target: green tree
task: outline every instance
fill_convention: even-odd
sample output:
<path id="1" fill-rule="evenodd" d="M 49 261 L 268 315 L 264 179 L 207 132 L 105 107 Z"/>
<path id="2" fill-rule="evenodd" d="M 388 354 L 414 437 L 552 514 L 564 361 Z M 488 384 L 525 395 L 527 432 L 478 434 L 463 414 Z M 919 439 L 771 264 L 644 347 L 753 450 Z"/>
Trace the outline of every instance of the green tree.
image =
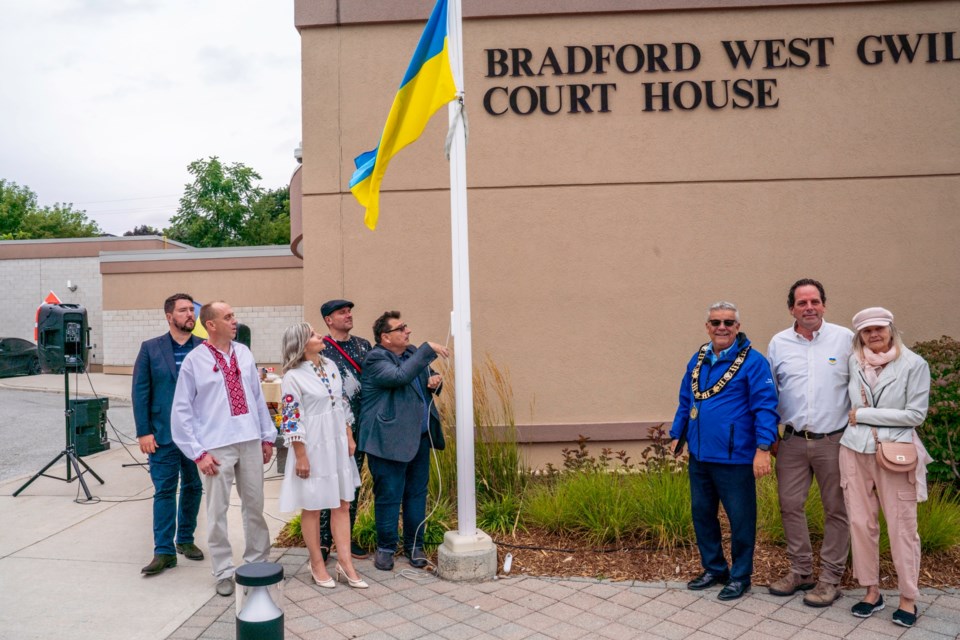
<path id="1" fill-rule="evenodd" d="M 168 237 L 195 247 L 237 246 L 282 243 L 278 238 L 283 221 L 289 226 L 289 197 L 286 189 L 265 191 L 255 183 L 262 177 L 254 170 L 240 163 L 225 164 L 214 156 L 204 160 L 197 160 L 189 165 L 188 171 L 195 179 L 186 185 L 178 210 L 165 232 Z M 285 242 L 289 242 L 289 228 L 287 228 Z"/>
<path id="2" fill-rule="evenodd" d="M 124 232 L 123 237 L 155 235 L 159 236 L 163 234 L 163 232 L 151 226 L 145 224 L 134 227 L 134 229 Z"/>
<path id="3" fill-rule="evenodd" d="M 37 202 L 36 195 L 28 188 L 0 179 L 0 239 L 14 239 L 21 230 L 24 218 L 28 213 L 37 209 Z"/>
<path id="4" fill-rule="evenodd" d="M 88 219 L 85 211 L 73 209 L 72 204 L 57 203 L 52 206 L 38 207 L 36 194 L 27 187 L 0 179 L 0 239 L 6 240 L 43 239 L 94 237 L 101 235 L 102 231 L 96 222 Z"/>
<path id="5" fill-rule="evenodd" d="M 252 246 L 263 245 L 285 245 L 290 243 L 290 209 L 289 186 L 278 189 L 264 191 L 260 197 L 253 203 L 251 214 L 242 231 L 242 236 L 244 244 Z"/>

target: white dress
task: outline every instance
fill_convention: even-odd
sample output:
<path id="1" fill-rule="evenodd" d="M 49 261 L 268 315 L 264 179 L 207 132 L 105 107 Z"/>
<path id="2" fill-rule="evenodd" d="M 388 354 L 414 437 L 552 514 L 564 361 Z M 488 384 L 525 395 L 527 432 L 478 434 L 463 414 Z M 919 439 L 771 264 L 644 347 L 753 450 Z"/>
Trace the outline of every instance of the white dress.
<path id="1" fill-rule="evenodd" d="M 287 457 L 284 477 L 281 487 L 279 507 L 282 512 L 294 512 L 301 509 L 316 510 L 340 507 L 340 501 L 352 501 L 357 487 L 361 482 L 355 460 L 348 452 L 347 426 L 354 419 L 342 394 L 342 381 L 336 365 L 327 359 L 323 359 L 323 369 L 326 373 L 326 382 L 312 363 L 306 362 L 284 374 L 282 381 L 281 426 L 286 445 L 292 449 L 292 442 L 304 442 L 310 464 L 310 475 L 305 479 L 296 475 L 296 455 L 292 450 Z"/>

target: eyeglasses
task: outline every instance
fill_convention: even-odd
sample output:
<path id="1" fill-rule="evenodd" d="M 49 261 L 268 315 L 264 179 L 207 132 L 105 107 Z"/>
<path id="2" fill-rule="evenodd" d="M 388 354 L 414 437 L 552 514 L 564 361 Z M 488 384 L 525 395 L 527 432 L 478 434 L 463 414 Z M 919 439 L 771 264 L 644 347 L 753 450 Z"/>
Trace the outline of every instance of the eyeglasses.
<path id="1" fill-rule="evenodd" d="M 737 321 L 732 319 L 722 319 L 724 320 L 716 319 L 710 319 L 709 324 L 714 327 L 718 327 L 722 324 L 726 327 L 731 327 L 738 323 Z"/>
<path id="2" fill-rule="evenodd" d="M 404 323 L 403 323 L 391 329 L 385 330 L 384 329 L 383 333 L 389 333 L 397 331 L 402 331 L 406 330 L 408 325 Z"/>

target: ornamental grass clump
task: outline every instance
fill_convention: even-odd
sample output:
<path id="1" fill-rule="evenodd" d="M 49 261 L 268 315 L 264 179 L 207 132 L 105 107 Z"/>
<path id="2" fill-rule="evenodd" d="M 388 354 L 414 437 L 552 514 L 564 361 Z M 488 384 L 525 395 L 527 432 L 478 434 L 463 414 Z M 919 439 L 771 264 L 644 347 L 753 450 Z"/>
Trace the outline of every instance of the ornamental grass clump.
<path id="1" fill-rule="evenodd" d="M 497 366 L 488 354 L 481 365 L 474 368 L 473 378 L 476 492 L 478 507 L 485 504 L 487 510 L 508 511 L 514 508 L 507 504 L 500 507 L 491 506 L 497 502 L 517 502 L 522 499 L 529 476 L 518 443 L 512 400 L 513 393 L 507 372 Z M 442 362 L 438 368 L 445 382 L 445 390 L 435 401 L 441 418 L 447 446 L 440 456 L 440 472 L 431 467 L 430 491 L 432 496 L 442 494 L 455 503 L 457 484 L 456 451 L 456 407 L 454 389 L 456 382 L 453 368 Z"/>
<path id="2" fill-rule="evenodd" d="M 785 537 L 781 515 L 776 476 L 775 471 L 757 481 L 757 525 L 759 537 L 768 542 L 779 544 L 785 543 Z M 817 483 L 813 480 L 807 496 L 805 511 L 809 531 L 812 539 L 822 539 L 824 527 L 824 515 L 821 497 Z"/>
<path id="3" fill-rule="evenodd" d="M 644 450 L 642 462 L 634 465 L 624 451 L 615 452 L 605 447 L 597 457 L 590 454 L 587 437 L 580 436 L 576 447 L 563 449 L 563 471 L 549 466 L 545 481 L 537 484 L 528 493 L 523 510 L 524 521 L 551 533 L 573 537 L 596 546 L 616 545 L 623 546 L 629 541 L 665 549 L 687 544 L 692 540 L 693 532 L 689 492 L 689 480 L 682 462 L 675 460 L 669 450 L 665 432 L 661 425 L 652 428 L 650 433 L 652 444 Z"/>

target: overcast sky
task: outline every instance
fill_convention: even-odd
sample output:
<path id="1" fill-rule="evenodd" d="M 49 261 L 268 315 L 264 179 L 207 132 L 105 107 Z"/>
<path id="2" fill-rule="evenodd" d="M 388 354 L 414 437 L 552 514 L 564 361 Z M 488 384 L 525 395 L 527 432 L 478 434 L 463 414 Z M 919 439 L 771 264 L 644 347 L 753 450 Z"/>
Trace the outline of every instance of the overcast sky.
<path id="1" fill-rule="evenodd" d="M 190 177 L 186 169 L 191 161 L 216 155 L 224 162 L 241 162 L 262 175 L 261 187 L 276 188 L 287 184 L 296 164 L 293 154 L 301 139 L 300 94 L 300 37 L 293 24 L 293 0 L 0 0 L 0 178 L 31 188 L 42 205 L 70 201 L 109 233 L 119 235 L 137 225 L 166 226 Z"/>

